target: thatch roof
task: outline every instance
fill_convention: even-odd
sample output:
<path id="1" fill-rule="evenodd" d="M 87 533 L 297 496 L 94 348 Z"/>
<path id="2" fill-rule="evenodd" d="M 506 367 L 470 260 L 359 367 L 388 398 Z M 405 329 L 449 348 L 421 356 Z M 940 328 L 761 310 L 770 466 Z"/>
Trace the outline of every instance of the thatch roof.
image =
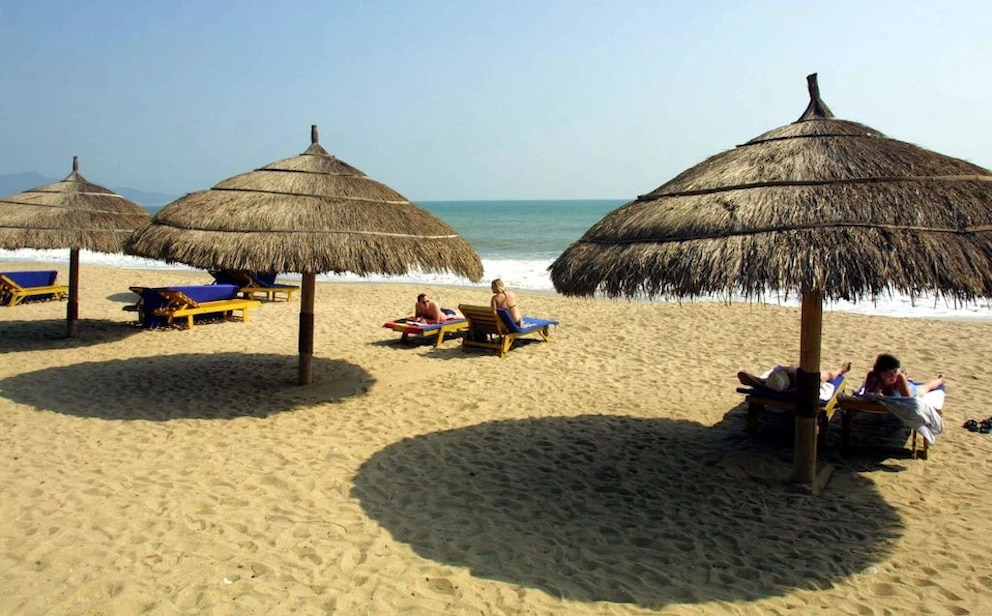
<path id="1" fill-rule="evenodd" d="M 731 150 L 717 154 L 607 215 L 574 243 L 549 267 L 556 290 L 566 295 L 659 296 L 687 297 L 710 294 L 759 297 L 769 290 L 798 296 L 804 289 L 817 290 L 829 299 L 857 299 L 895 291 L 913 296 L 925 291 L 960 299 L 992 296 L 992 172 L 977 165 L 887 137 L 866 125 L 834 118 L 819 96 L 815 73 L 808 78 L 811 102 L 799 120 L 763 134 Z"/>
<path id="2" fill-rule="evenodd" d="M 0 248 L 16 250 L 24 248 L 45 249 L 82 249 L 106 253 L 120 252 L 127 238 L 137 229 L 147 224 L 151 219 L 149 213 L 133 202 L 101 186 L 89 182 L 79 172 L 78 157 L 74 157 L 72 171 L 64 180 L 5 197 L 0 199 Z"/>
<path id="3" fill-rule="evenodd" d="M 288 158 L 223 181 L 210 189 L 189 194 L 168 205 L 156 215 L 152 225 L 133 236 L 127 247 L 129 253 L 171 262 L 179 262 L 202 268 L 283 272 L 340 273 L 403 275 L 413 268 L 431 272 L 452 272 L 475 281 L 481 278 L 484 270 L 476 250 L 449 226 L 387 186 L 367 177 L 363 172 L 331 155 L 318 143 L 316 129 L 312 127 L 311 146 L 299 156 Z"/>

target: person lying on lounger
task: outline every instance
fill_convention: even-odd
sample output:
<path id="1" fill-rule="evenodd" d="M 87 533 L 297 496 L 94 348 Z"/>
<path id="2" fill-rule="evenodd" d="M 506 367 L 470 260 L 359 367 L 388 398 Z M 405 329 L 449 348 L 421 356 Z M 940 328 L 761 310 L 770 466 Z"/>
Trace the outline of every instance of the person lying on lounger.
<path id="1" fill-rule="evenodd" d="M 931 381 L 920 384 L 911 381 L 906 370 L 902 369 L 900 362 L 896 357 L 890 354 L 883 353 L 877 356 L 872 369 L 866 376 L 864 392 L 886 396 L 913 397 L 921 397 L 927 393 L 940 387 L 947 381 L 941 373 Z"/>
<path id="2" fill-rule="evenodd" d="M 431 300 L 427 294 L 423 293 L 418 295 L 413 317 L 407 317 L 407 320 L 432 324 L 440 323 L 456 317 L 445 314 L 437 303 Z"/>
<path id="3" fill-rule="evenodd" d="M 798 366 L 794 364 L 787 366 L 776 366 L 759 376 L 743 371 L 737 373 L 738 380 L 741 384 L 752 387 L 762 387 L 778 391 L 787 391 L 797 388 L 797 378 Z M 839 376 L 847 373 L 851 368 L 851 362 L 847 361 L 832 370 L 825 370 L 820 372 L 820 382 L 824 383 L 835 379 Z"/>

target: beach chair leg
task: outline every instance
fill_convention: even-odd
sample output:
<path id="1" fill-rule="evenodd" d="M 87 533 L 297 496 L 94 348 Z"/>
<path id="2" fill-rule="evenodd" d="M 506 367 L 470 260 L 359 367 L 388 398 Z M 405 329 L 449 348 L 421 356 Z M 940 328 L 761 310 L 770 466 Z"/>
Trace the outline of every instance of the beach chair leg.
<path id="1" fill-rule="evenodd" d="M 829 427 L 829 422 L 826 413 L 819 413 L 817 419 L 817 450 L 823 452 L 826 448 L 828 443 Z"/>
<path id="2" fill-rule="evenodd" d="M 763 406 L 753 403 L 748 403 L 748 411 L 746 427 L 746 431 L 748 434 L 752 434 L 756 433 L 760 416 L 763 410 Z"/>
<path id="3" fill-rule="evenodd" d="M 921 440 L 923 440 L 922 447 L 918 453 L 918 458 L 924 460 L 928 460 L 928 447 L 929 449 L 928 443 L 925 438 Z M 915 430 L 914 433 L 915 436 Z"/>

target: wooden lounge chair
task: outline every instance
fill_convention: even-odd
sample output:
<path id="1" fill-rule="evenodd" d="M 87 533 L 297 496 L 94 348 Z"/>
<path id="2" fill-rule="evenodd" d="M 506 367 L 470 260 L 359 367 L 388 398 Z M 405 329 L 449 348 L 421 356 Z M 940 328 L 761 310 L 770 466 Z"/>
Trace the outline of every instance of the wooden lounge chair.
<path id="1" fill-rule="evenodd" d="M 234 284 L 240 287 L 240 292 L 244 298 L 252 299 L 257 295 L 263 296 L 269 301 L 276 301 L 280 295 L 284 295 L 287 301 L 291 300 L 294 293 L 299 292 L 300 287 L 296 285 L 284 284 L 275 282 L 276 273 L 263 273 L 244 270 L 213 270 L 209 272 L 215 280 L 215 284 Z"/>
<path id="2" fill-rule="evenodd" d="M 488 306 L 459 305 L 459 309 L 469 323 L 463 338 L 463 350 L 473 347 L 499 350 L 500 357 L 505 356 L 516 339 L 532 334 L 537 334 L 545 341 L 550 341 L 550 327 L 559 324 L 558 320 L 523 317 L 522 324 L 515 323 L 506 309 L 494 309 Z"/>
<path id="3" fill-rule="evenodd" d="M 248 309 L 260 306 L 261 302 L 257 300 L 237 298 L 204 302 L 196 302 L 181 291 L 166 289 L 156 289 L 157 293 L 165 299 L 165 305 L 153 309 L 154 316 L 165 317 L 167 325 L 171 325 L 174 319 L 178 317 L 185 317 L 187 321 L 187 328 L 193 328 L 195 315 L 218 314 L 225 320 L 230 317 L 236 309 L 241 311 L 241 321 L 248 321 Z"/>
<path id="4" fill-rule="evenodd" d="M 838 406 L 842 414 L 842 444 L 846 447 L 850 446 L 854 419 L 858 413 L 864 413 L 876 415 L 892 415 L 891 411 L 879 401 L 861 397 L 864 389 L 864 384 L 853 394 L 844 393 L 839 397 Z M 910 452 L 913 457 L 925 460 L 929 458 L 929 442 L 920 435 L 917 430 L 911 428 Z M 927 400 L 936 411 L 941 414 L 946 387 L 942 385 L 936 389 L 924 395 L 924 400 Z M 918 449 L 918 439 L 921 444 Z"/>
<path id="5" fill-rule="evenodd" d="M 434 348 L 439 347 L 444 340 L 446 334 L 460 332 L 468 328 L 468 321 L 463 318 L 450 319 L 439 323 L 430 324 L 404 318 L 385 322 L 382 327 L 402 333 L 400 342 L 407 342 L 410 336 L 425 337 L 423 338 L 435 337 Z M 454 312 L 441 308 L 446 312 Z"/>
<path id="6" fill-rule="evenodd" d="M 17 271 L 0 273 L 0 305 L 15 306 L 26 301 L 45 300 L 60 300 L 68 298 L 68 286 L 55 284 L 58 271 L 42 270 L 33 271 Z"/>
<path id="7" fill-rule="evenodd" d="M 757 431 L 760 420 L 765 419 L 784 418 L 793 419 L 796 410 L 795 391 L 779 391 L 758 387 L 741 386 L 737 388 L 737 392 L 745 394 L 745 400 L 748 410 L 746 429 L 748 433 L 753 434 Z M 833 387 L 832 394 L 827 400 L 820 398 L 817 416 L 817 445 L 821 450 L 827 446 L 828 428 L 829 423 L 838 408 L 838 399 L 843 387 L 845 377 L 841 375 L 829 382 Z"/>

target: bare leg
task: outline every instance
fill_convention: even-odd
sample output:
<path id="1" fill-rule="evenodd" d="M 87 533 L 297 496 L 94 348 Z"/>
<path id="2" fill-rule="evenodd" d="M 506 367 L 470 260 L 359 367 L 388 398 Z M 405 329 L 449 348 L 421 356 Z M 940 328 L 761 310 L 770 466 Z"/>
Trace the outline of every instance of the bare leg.
<path id="1" fill-rule="evenodd" d="M 946 382 L 946 378 L 943 374 L 939 374 L 936 378 L 924 384 L 917 386 L 917 395 L 921 396 L 938 388 Z"/>
<path id="2" fill-rule="evenodd" d="M 821 382 L 831 381 L 839 376 L 847 373 L 851 369 L 852 365 L 851 361 L 846 361 L 836 368 L 832 370 L 822 371 L 820 376 L 821 378 Z"/>

